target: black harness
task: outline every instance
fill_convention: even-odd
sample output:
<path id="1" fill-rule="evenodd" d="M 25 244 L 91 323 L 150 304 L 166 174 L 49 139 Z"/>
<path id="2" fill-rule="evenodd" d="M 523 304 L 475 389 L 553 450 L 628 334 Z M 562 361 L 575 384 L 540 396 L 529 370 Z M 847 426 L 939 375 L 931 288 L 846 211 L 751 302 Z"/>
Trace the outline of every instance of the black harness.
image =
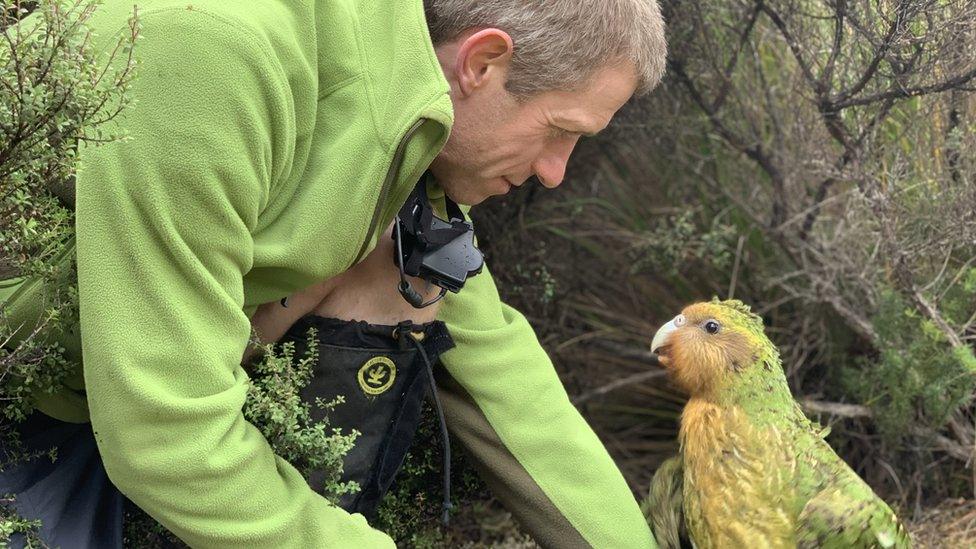
<path id="1" fill-rule="evenodd" d="M 473 225 L 467 220 L 457 204 L 445 195 L 444 199 L 449 220 L 444 220 L 435 216 L 427 192 L 427 185 L 432 176 L 427 172 L 421 178 L 396 217 L 393 239 L 396 243 L 394 261 L 400 272 L 400 281 L 398 289 L 403 297 L 415 308 L 424 308 L 442 299 L 448 290 L 457 293 L 463 286 L 467 278 L 480 273 L 484 264 L 482 252 L 475 246 Z M 427 302 L 423 302 L 423 296 L 414 290 L 406 279 L 407 275 L 421 278 L 441 288 L 439 295 Z"/>

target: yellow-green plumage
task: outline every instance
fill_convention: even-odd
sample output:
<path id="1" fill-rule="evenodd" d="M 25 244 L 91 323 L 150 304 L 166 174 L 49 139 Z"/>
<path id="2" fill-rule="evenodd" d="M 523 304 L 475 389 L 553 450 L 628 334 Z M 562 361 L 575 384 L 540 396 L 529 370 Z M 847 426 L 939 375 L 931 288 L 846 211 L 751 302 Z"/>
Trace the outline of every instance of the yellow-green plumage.
<path id="1" fill-rule="evenodd" d="M 680 453 L 676 461 L 657 471 L 644 509 L 661 547 L 681 547 L 689 541 L 699 548 L 722 547 L 909 547 L 909 536 L 889 507 L 839 458 L 824 440 L 825 430 L 805 416 L 790 393 L 776 349 L 763 333 L 761 320 L 739 301 L 713 302 L 686 307 L 680 326 L 673 326 L 661 348 L 662 362 L 690 397 L 682 415 L 679 435 Z M 703 326 L 710 320 L 721 326 L 716 333 L 708 333 Z M 674 516 L 682 516 L 686 535 L 668 524 L 681 524 Z M 678 488 L 682 497 L 674 497 Z"/>
<path id="2" fill-rule="evenodd" d="M 659 545 L 666 547 L 681 547 L 683 540 L 688 539 L 684 521 L 683 511 L 682 465 L 680 457 L 676 456 L 665 461 L 658 469 L 653 479 L 648 496 L 641 505 L 641 509 L 650 526 L 658 539 Z"/>

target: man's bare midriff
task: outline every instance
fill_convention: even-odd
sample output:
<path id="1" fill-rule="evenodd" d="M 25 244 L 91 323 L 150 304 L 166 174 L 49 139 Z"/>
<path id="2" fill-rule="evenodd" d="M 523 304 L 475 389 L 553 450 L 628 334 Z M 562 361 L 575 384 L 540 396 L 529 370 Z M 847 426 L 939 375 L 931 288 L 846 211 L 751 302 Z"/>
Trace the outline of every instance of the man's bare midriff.
<path id="1" fill-rule="evenodd" d="M 392 325 L 404 320 L 409 320 L 419 324 L 435 320 L 439 303 L 422 309 L 416 309 L 406 302 L 397 289 L 400 280 L 398 270 L 393 261 L 392 224 L 380 238 L 375 248 L 359 263 L 343 273 L 314 285 L 289 297 L 287 307 L 283 307 L 280 302 L 267 303 L 260 306 L 251 319 L 251 323 L 261 342 L 266 343 L 277 341 L 297 319 L 310 313 L 321 316 L 349 320 L 362 320 L 373 324 Z M 436 287 L 428 287 L 424 281 L 410 277 L 410 281 L 414 288 L 428 299 L 435 297 L 440 289 Z M 253 354 L 255 348 L 249 347 L 245 353 L 244 362 Z"/>

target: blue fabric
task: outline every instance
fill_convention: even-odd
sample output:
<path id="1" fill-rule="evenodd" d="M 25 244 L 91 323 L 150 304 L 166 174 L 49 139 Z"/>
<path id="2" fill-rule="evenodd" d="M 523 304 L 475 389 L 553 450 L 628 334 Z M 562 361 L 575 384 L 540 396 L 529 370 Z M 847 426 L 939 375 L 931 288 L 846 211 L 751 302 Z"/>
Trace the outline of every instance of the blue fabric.
<path id="1" fill-rule="evenodd" d="M 15 495 L 14 507 L 23 518 L 42 520 L 39 537 L 48 545 L 65 549 L 110 549 L 122 547 L 122 528 L 124 496 L 112 485 L 103 467 L 89 423 L 78 424 L 62 422 L 37 411 L 18 427 L 24 451 L 43 454 L 0 471 L 0 492 Z M 21 533 L 11 537 L 11 547 L 22 548 L 25 542 Z M 10 449 L 0 445 L 0 461 L 7 462 Z M 57 447 L 57 458 L 53 462 L 46 453 L 53 447 Z"/>

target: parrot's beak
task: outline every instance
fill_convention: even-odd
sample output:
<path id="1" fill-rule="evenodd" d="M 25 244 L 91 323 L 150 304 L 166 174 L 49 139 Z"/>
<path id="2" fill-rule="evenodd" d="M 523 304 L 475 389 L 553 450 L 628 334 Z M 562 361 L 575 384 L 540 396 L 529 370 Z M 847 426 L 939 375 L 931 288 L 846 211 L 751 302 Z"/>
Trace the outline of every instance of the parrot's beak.
<path id="1" fill-rule="evenodd" d="M 667 341 L 672 332 L 676 331 L 678 328 L 676 321 L 678 317 L 676 317 L 662 326 L 656 333 L 653 338 L 650 349 L 652 353 L 658 354 L 658 351 L 667 345 Z M 662 360 L 663 357 L 659 356 L 659 360 L 665 365 L 667 364 Z"/>

